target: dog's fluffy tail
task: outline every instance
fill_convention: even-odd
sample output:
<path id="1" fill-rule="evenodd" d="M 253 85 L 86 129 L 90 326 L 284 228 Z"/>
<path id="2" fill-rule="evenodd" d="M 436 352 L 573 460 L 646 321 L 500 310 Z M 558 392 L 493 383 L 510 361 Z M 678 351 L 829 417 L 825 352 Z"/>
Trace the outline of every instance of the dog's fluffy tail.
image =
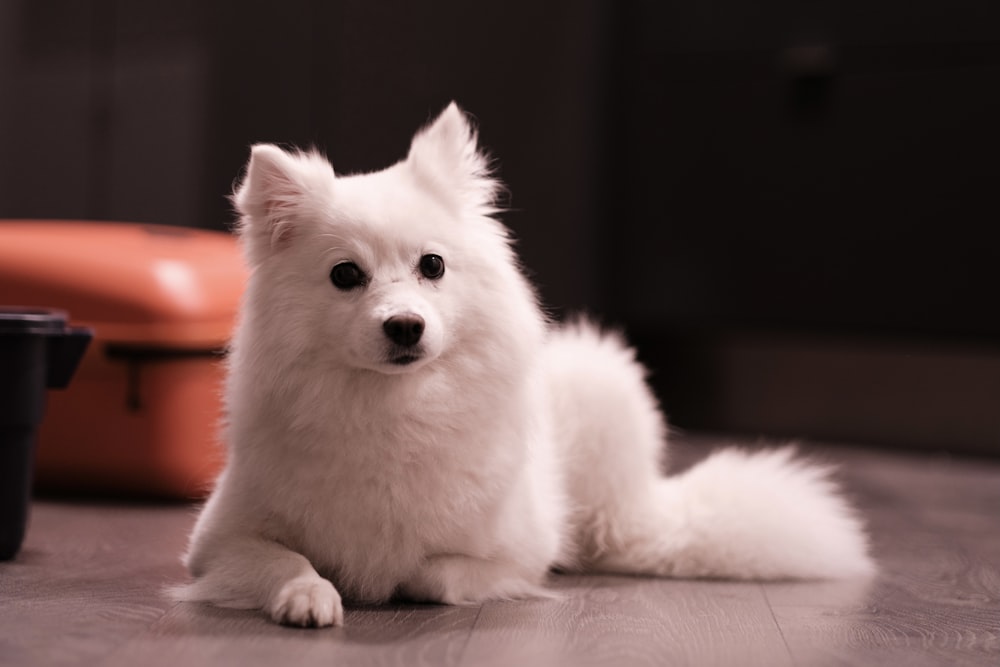
<path id="1" fill-rule="evenodd" d="M 831 469 L 796 459 L 792 447 L 752 453 L 738 449 L 724 449 L 681 475 L 655 480 L 647 492 L 634 494 L 631 501 L 596 520 L 604 526 L 592 526 L 591 554 L 583 554 L 589 569 L 611 572 L 637 573 L 667 576 L 747 579 L 807 579 L 842 578 L 867 575 L 874 571 L 864 529 L 830 479 Z"/>

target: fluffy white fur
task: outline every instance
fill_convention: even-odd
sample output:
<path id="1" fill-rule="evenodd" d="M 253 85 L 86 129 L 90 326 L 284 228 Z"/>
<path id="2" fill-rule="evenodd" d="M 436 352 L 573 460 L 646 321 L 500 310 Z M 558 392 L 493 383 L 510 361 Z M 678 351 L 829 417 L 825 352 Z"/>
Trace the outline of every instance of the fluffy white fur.
<path id="1" fill-rule="evenodd" d="M 262 608 L 278 623 L 319 626 L 343 623 L 342 598 L 375 603 L 395 596 L 457 604 L 541 594 L 550 569 L 729 578 L 820 578 L 862 575 L 872 571 L 864 531 L 829 479 L 829 471 L 794 459 L 791 451 L 721 451 L 683 475 L 664 478 L 658 465 L 665 448 L 666 426 L 633 353 L 617 336 L 602 333 L 585 321 L 559 327 L 548 323 L 518 265 L 504 227 L 492 217 L 497 187 L 464 114 L 453 104 L 416 136 L 406 159 L 378 173 L 342 177 L 317 153 L 289 153 L 271 145 L 256 145 L 234 200 L 241 215 L 241 235 L 252 272 L 232 346 L 226 390 L 228 462 L 194 529 L 186 561 L 194 581 L 177 591 L 178 598 L 244 608 Z M 395 316 L 424 322 L 417 343 L 392 342 L 383 324 Z M 364 282 L 345 290 L 331 283 L 331 268 L 346 262 L 358 266 Z M 443 257 L 445 272 L 434 279 L 421 273 L 420 258 L 431 254 Z"/>

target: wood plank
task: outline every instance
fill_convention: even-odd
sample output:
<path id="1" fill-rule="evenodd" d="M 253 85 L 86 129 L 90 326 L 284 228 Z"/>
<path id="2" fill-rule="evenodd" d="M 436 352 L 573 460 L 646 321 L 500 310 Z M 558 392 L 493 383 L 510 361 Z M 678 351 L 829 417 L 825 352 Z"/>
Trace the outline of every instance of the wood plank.
<path id="1" fill-rule="evenodd" d="M 109 667 L 199 665 L 251 667 L 257 665 L 288 664 L 300 665 L 345 664 L 364 666 L 392 665 L 457 665 L 479 610 L 474 607 L 449 607 L 433 605 L 390 605 L 374 608 L 356 607 L 346 609 L 344 628 L 302 629 L 275 625 L 258 612 L 221 609 L 199 604 L 178 604 L 144 635 L 121 646 L 102 666 Z"/>
<path id="2" fill-rule="evenodd" d="M 878 664 L 903 665 L 1000 665 L 1000 615 L 995 611 L 985 610 L 978 604 L 966 605 L 937 601 L 930 604 L 907 588 L 890 581 L 878 583 L 852 603 L 842 599 L 840 605 L 811 603 L 806 600 L 823 599 L 821 591 L 811 587 L 796 594 L 803 602 L 792 605 L 782 593 L 772 598 L 775 617 L 797 664 L 833 664 L 856 665 Z"/>
<path id="3" fill-rule="evenodd" d="M 777 665 L 791 664 L 788 653 L 758 584 L 748 583 L 661 580 L 633 577 L 593 576 L 557 582 L 560 599 L 526 603 L 497 602 L 484 605 L 466 652 L 464 665 L 546 664 L 551 665 L 607 664 L 612 665 L 716 664 Z"/>
<path id="4" fill-rule="evenodd" d="M 182 576 L 183 570 L 178 557 L 194 515 L 187 506 L 145 506 L 125 507 L 109 504 L 45 503 L 35 503 L 22 552 L 15 560 L 0 565 L 0 665 L 60 665 L 93 664 L 131 636 L 144 632 L 171 604 L 159 591 Z"/>
<path id="5" fill-rule="evenodd" d="M 971 461 L 955 461 L 945 457 L 911 457 L 844 452 L 850 464 L 851 486 L 859 494 L 872 534 L 874 550 L 882 571 L 869 586 L 839 583 L 774 585 L 765 589 L 784 636 L 798 663 L 820 660 L 831 664 L 1000 665 L 1000 467 Z"/>

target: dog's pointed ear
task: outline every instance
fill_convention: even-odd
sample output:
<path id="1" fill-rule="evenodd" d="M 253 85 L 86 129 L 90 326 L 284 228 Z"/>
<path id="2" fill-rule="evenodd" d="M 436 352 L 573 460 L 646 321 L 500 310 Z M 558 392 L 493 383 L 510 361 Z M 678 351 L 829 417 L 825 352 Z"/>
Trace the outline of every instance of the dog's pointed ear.
<path id="1" fill-rule="evenodd" d="M 479 150 L 477 133 L 466 115 L 455 102 L 451 102 L 433 121 L 414 136 L 406 161 L 418 175 L 425 179 L 438 191 L 461 209 L 487 214 L 495 212 L 495 199 L 500 186 L 498 182 L 491 174 L 489 159 Z"/>
<path id="2" fill-rule="evenodd" d="M 333 171 L 328 161 L 317 153 L 290 153 L 272 144 L 257 144 L 252 147 L 244 178 L 231 199 L 241 216 L 240 233 L 248 244 L 252 255 L 259 257 L 261 252 L 278 248 L 288 243 L 294 235 L 298 214 L 303 202 L 317 189 L 317 179 L 333 178 Z"/>

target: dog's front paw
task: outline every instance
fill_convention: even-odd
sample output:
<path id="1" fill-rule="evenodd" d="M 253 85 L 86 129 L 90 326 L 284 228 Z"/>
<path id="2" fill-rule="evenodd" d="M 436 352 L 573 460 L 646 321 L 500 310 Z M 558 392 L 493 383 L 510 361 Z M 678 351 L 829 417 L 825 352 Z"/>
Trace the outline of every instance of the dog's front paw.
<path id="1" fill-rule="evenodd" d="M 276 623 L 304 627 L 343 626 L 344 614 L 340 595 L 329 581 L 317 576 L 303 576 L 291 580 L 282 585 L 277 594 L 273 597 L 269 607 L 270 616 Z"/>

